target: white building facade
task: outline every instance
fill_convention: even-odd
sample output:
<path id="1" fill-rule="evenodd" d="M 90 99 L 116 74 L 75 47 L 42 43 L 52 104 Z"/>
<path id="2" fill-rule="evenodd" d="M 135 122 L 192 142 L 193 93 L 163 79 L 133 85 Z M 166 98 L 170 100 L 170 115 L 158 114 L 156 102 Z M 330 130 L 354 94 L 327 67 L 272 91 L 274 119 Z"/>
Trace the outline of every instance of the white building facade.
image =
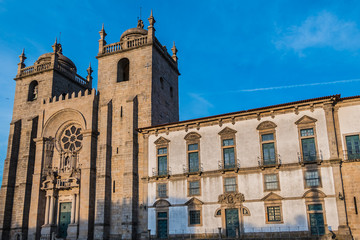
<path id="1" fill-rule="evenodd" d="M 340 167 L 341 157 L 335 143 L 334 105 L 342 100 L 337 95 L 257 109 L 162 125 L 139 129 L 147 141 L 144 156 L 148 163 L 147 168 L 148 177 L 142 179 L 147 193 L 148 223 L 148 227 L 153 237 L 164 238 L 188 235 L 199 238 L 221 235 L 229 237 L 250 236 L 273 237 L 283 234 L 298 236 L 321 236 L 325 238 L 336 235 L 343 236 L 349 234 L 346 222 L 345 204 L 342 198 L 344 194 L 341 184 Z M 351 121 L 339 122 L 344 131 L 353 132 Z M 348 114 L 340 108 L 340 116 Z"/>

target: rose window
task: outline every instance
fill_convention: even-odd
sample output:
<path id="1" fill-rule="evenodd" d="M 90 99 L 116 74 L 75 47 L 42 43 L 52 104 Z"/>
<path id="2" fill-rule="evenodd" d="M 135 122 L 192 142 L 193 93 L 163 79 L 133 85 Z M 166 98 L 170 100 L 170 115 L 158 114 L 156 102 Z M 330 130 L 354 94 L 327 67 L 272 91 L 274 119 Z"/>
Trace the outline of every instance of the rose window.
<path id="1" fill-rule="evenodd" d="M 72 125 L 67 128 L 64 131 L 60 139 L 61 145 L 64 151 L 65 150 L 67 152 L 74 152 L 79 151 L 82 145 L 83 136 L 81 132 L 81 128 L 73 125 Z"/>

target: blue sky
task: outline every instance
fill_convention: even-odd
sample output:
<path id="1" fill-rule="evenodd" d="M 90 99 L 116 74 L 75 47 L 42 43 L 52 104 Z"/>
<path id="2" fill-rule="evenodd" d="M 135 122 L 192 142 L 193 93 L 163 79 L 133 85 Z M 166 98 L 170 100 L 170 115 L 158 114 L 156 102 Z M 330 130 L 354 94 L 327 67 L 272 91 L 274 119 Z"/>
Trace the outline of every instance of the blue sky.
<path id="1" fill-rule="evenodd" d="M 300 0 L 284 1 L 196 0 L 171 1 L 167 0 L 147 1 L 143 0 L 125 1 L 114 0 L 90 1 L 63 0 L 59 1 L 30 1 L 0 0 L 0 78 L 2 87 L 0 89 L 0 171 L 2 171 L 6 153 L 9 125 L 11 121 L 15 84 L 14 80 L 21 51 L 25 48 L 27 66 L 31 66 L 41 54 L 52 51 L 51 46 L 60 32 L 64 55 L 70 58 L 77 66 L 79 75 L 86 76 L 86 69 L 90 61 L 94 68 L 95 88 L 97 79 L 97 59 L 99 31 L 103 22 L 108 35 L 106 39 L 108 43 L 118 42 L 122 32 L 129 28 L 136 27 L 140 7 L 146 28 L 150 9 L 154 11 L 156 34 L 161 43 L 170 49 L 174 40 L 178 49 L 180 76 L 179 80 L 180 96 L 180 116 L 182 120 L 248 109 L 304 99 L 336 94 L 344 96 L 359 95 L 360 79 L 360 1 L 315 1 Z"/>

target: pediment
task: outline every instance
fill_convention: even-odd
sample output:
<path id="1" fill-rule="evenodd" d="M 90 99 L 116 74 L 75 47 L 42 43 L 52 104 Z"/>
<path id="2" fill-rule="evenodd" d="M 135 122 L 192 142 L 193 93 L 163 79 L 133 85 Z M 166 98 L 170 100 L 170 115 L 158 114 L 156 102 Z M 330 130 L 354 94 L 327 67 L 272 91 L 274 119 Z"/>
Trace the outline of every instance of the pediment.
<path id="1" fill-rule="evenodd" d="M 169 143 L 171 141 L 163 137 L 161 137 L 157 139 L 154 143 L 157 145 L 165 145 Z"/>
<path id="2" fill-rule="evenodd" d="M 300 119 L 295 122 L 296 125 L 303 124 L 307 124 L 314 123 L 318 120 L 317 119 L 310 117 L 306 115 L 304 115 L 304 116 L 300 118 Z"/>
<path id="3" fill-rule="evenodd" d="M 192 205 L 203 205 L 203 202 L 196 198 L 192 198 L 186 202 L 185 205 L 189 205 L 187 206 Z"/>
<path id="4" fill-rule="evenodd" d="M 226 127 L 217 134 L 221 135 L 234 135 L 237 131 L 228 127 Z"/>
<path id="5" fill-rule="evenodd" d="M 201 135 L 195 132 L 191 132 L 187 134 L 184 138 L 186 140 L 193 140 L 200 139 L 201 137 Z"/>
<path id="6" fill-rule="evenodd" d="M 315 189 L 311 189 L 304 193 L 303 198 L 307 198 L 305 199 L 312 198 L 310 199 L 324 198 L 326 197 L 326 193 L 325 195 L 322 191 Z"/>
<path id="7" fill-rule="evenodd" d="M 283 197 L 279 196 L 279 195 L 272 192 L 270 193 L 263 198 L 261 199 L 264 201 L 276 201 L 283 200 Z"/>
<path id="8" fill-rule="evenodd" d="M 273 129 L 277 127 L 278 126 L 274 123 L 270 121 L 265 121 L 261 123 L 257 126 L 257 130 L 262 130 Z"/>
<path id="9" fill-rule="evenodd" d="M 164 207 L 168 207 L 172 205 L 166 200 L 160 199 L 161 200 L 157 200 L 153 205 L 155 207 L 159 208 Z"/>

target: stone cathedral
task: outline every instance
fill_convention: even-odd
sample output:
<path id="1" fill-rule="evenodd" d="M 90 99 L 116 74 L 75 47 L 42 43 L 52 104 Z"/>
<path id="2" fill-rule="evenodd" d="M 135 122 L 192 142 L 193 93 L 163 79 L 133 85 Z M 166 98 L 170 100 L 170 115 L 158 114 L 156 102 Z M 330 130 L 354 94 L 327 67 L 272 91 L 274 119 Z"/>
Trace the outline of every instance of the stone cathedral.
<path id="1" fill-rule="evenodd" d="M 13 116 L 10 128 L 9 142 L 0 197 L 0 239 L 51 239 L 53 231 L 59 239 L 131 239 L 136 237 L 146 220 L 139 209 L 139 200 L 145 192 L 139 187 L 139 175 L 143 174 L 138 160 L 143 154 L 143 138 L 138 136 L 137 128 L 178 121 L 178 80 L 179 72 L 177 67 L 176 46 L 172 48 L 172 57 L 155 37 L 155 19 L 151 14 L 148 29 L 144 29 L 143 21 L 139 20 L 137 27 L 126 30 L 121 36 L 119 43 L 107 44 L 105 38 L 106 34 L 103 27 L 100 32 L 98 60 L 98 91 L 92 88 L 91 66 L 87 70 L 88 74 L 86 78 L 79 76 L 75 64 L 68 58 L 62 54 L 62 45 L 56 42 L 52 47 L 53 51 L 40 56 L 32 66 L 24 67 L 25 53 L 21 54 L 16 77 L 16 86 Z M 161 87 L 159 82 L 160 76 L 163 81 Z"/>
<path id="2" fill-rule="evenodd" d="M 92 67 L 87 68 L 87 77 L 78 76 L 75 64 L 62 53 L 62 45 L 56 41 L 52 47 L 53 51 L 40 56 L 32 66 L 25 67 L 25 52 L 21 54 L 17 72 L 14 105 L 0 197 L 0 240 L 14 240 L 157 239 L 360 239 L 360 109 L 360 96 L 344 97 L 334 95 L 190 120 L 179 121 L 178 80 L 179 76 L 177 50 L 174 43 L 170 53 L 155 37 L 155 20 L 151 12 L 147 31 L 141 19 L 136 28 L 127 29 L 120 37 L 119 42 L 107 44 L 104 25 L 100 32 L 98 59 L 98 90 L 92 88 Z"/>

